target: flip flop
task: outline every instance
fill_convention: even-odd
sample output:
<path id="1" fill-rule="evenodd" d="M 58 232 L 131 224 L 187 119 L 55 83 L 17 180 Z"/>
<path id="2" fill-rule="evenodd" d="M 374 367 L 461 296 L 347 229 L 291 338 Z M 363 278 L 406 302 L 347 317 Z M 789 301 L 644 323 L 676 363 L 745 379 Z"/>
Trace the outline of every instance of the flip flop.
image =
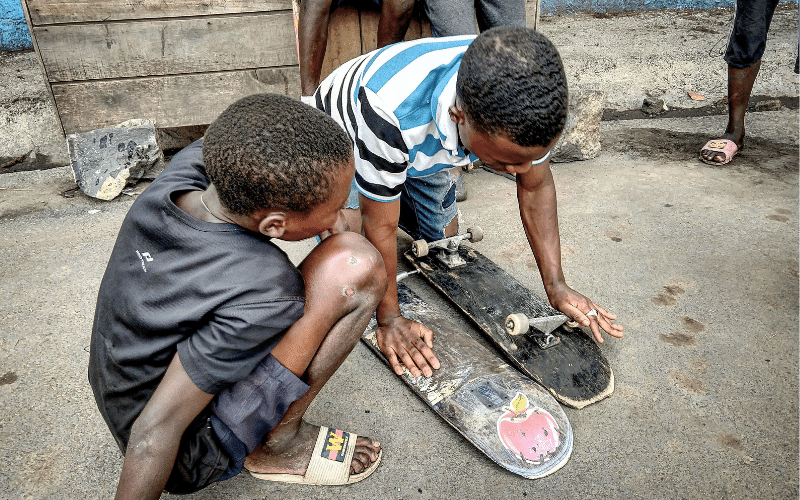
<path id="1" fill-rule="evenodd" d="M 338 485 L 351 484 L 363 480 L 369 476 L 377 469 L 382 457 L 382 450 L 380 451 L 376 460 L 367 469 L 357 474 L 350 474 L 350 467 L 356 446 L 357 436 L 356 434 L 321 426 L 313 452 L 305 475 L 278 473 L 257 473 L 249 471 L 253 477 L 263 480 L 290 483 L 296 483 L 312 485 Z"/>
<path id="2" fill-rule="evenodd" d="M 733 141 L 725 139 L 720 139 L 716 140 L 709 140 L 701 150 L 700 160 L 705 163 L 713 165 L 723 165 L 729 163 L 738 152 L 740 149 Z M 702 156 L 702 151 L 710 151 L 722 153 L 724 156 L 724 160 L 720 162 L 721 161 L 708 160 Z"/>

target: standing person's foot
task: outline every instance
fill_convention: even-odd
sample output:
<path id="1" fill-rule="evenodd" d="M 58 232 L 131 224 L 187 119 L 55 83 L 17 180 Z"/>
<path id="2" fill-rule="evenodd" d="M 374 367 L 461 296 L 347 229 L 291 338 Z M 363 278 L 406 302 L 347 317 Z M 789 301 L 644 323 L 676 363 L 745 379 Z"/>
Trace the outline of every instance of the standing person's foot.
<path id="1" fill-rule="evenodd" d="M 378 442 L 355 434 L 327 427 L 318 427 L 302 422 L 299 432 L 285 440 L 271 434 L 269 439 L 246 458 L 244 466 L 255 478 L 272 481 L 321 485 L 342 485 L 361 481 L 370 475 L 377 469 L 382 457 L 382 450 Z"/>
<path id="2" fill-rule="evenodd" d="M 707 164 L 718 165 L 723 165 L 729 163 L 734 157 L 743 147 L 743 133 L 738 141 L 734 138 L 732 134 L 725 134 L 719 139 L 714 139 L 707 142 L 700 151 L 700 159 Z"/>

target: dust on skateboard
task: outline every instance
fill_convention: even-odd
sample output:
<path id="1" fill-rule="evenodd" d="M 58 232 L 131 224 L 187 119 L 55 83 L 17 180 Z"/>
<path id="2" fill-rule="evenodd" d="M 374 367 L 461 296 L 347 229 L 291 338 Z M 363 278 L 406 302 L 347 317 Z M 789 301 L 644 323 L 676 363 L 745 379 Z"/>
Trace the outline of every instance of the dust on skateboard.
<path id="1" fill-rule="evenodd" d="M 477 227 L 462 235 L 431 243 L 420 240 L 414 242 L 411 250 L 405 253 L 407 260 L 438 290 L 477 325 L 506 356 L 513 365 L 549 390 L 559 402 L 574 408 L 581 408 L 611 395 L 614 389 L 614 378 L 610 365 L 593 339 L 579 328 L 564 324 L 550 332 L 542 332 L 533 327 L 528 332 L 510 332 L 515 318 L 531 319 L 530 324 L 535 324 L 535 318 L 553 317 L 561 314 L 481 253 L 463 242 L 466 238 L 474 243 L 482 239 L 483 232 Z"/>
<path id="2" fill-rule="evenodd" d="M 563 409 L 547 391 L 505 363 L 487 348 L 428 305 L 404 284 L 398 283 L 398 296 L 401 309 L 405 317 L 425 324 L 434 331 L 435 351 L 442 367 L 429 378 L 412 376 L 405 368 L 402 379 L 423 401 L 470 442 L 497 464 L 514 473 L 530 479 L 540 478 L 559 470 L 570 458 L 573 442 L 572 429 Z M 377 324 L 374 317 L 361 338 L 383 361 L 388 362 L 377 346 L 376 334 Z"/>

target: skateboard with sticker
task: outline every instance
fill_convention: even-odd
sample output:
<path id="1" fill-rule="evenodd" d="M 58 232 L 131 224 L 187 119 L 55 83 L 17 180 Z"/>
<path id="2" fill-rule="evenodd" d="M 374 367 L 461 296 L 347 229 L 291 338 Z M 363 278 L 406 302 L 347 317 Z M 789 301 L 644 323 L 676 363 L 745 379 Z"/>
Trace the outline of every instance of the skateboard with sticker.
<path id="1" fill-rule="evenodd" d="M 402 283 L 398 283 L 399 303 L 404 316 L 423 323 L 434 331 L 436 354 L 442 365 L 430 378 L 413 376 L 406 370 L 401 378 L 415 394 L 478 449 L 499 465 L 516 474 L 531 479 L 541 478 L 560 469 L 570 457 L 573 443 L 572 429 L 565 413 L 557 402 L 546 390 L 505 363 L 492 352 L 429 305 Z M 378 348 L 376 337 L 377 323 L 373 317 L 361 339 L 386 363 L 385 358 Z"/>
<path id="2" fill-rule="evenodd" d="M 610 396 L 614 389 L 613 371 L 594 339 L 577 325 L 532 292 L 504 270 L 464 241 L 475 243 L 483 239 L 483 231 L 478 228 L 471 228 L 464 234 L 434 242 L 414 241 L 411 249 L 405 253 L 406 259 L 438 290 L 477 325 L 514 366 L 550 391 L 559 402 L 574 408 L 581 408 Z"/>

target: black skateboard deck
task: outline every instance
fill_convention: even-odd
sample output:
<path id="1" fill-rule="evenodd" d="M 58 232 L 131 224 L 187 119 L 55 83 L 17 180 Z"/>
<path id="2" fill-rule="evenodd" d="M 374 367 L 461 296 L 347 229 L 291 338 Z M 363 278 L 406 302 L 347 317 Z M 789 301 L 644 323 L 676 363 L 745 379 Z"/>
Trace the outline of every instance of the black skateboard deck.
<path id="1" fill-rule="evenodd" d="M 435 252 L 423 257 L 416 257 L 411 251 L 405 252 L 406 257 L 430 283 L 475 323 L 507 357 L 513 365 L 549 390 L 559 402 L 574 408 L 581 408 L 611 395 L 614 389 L 614 379 L 611 367 L 594 340 L 582 330 L 563 325 L 551 333 L 561 341 L 556 345 L 544 349 L 531 337 L 538 332 L 512 336 L 505 331 L 505 318 L 511 314 L 522 313 L 531 318 L 561 314 L 489 259 L 473 248 L 462 243 L 457 250 L 466 263 L 458 267 L 450 268 L 436 257 Z"/>
<path id="2" fill-rule="evenodd" d="M 429 378 L 414 377 L 406 370 L 401 378 L 423 401 L 470 442 L 497 464 L 514 473 L 530 479 L 541 478 L 558 470 L 568 461 L 572 450 L 573 438 L 571 426 L 563 410 L 554 398 L 540 386 L 505 363 L 492 352 L 427 304 L 403 284 L 398 284 L 399 303 L 404 316 L 423 323 L 434 331 L 435 351 L 442 367 Z M 378 348 L 376 338 L 377 323 L 373 317 L 361 339 L 386 363 L 385 358 Z"/>

